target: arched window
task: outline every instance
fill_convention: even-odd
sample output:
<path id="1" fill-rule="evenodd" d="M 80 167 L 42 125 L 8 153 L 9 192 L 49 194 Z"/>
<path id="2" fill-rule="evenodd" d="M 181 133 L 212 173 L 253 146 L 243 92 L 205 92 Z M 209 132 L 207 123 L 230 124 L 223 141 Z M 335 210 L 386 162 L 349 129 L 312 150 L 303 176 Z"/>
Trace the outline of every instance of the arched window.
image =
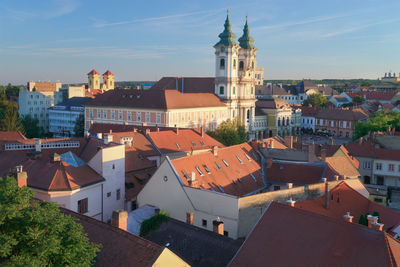
<path id="1" fill-rule="evenodd" d="M 254 61 L 252 61 L 252 69 L 254 69 Z"/>
<path id="2" fill-rule="evenodd" d="M 251 87 L 251 94 L 253 94 L 254 89 L 255 88 Z"/>
<path id="3" fill-rule="evenodd" d="M 241 61 L 239 63 L 239 70 L 243 70 L 244 68 L 244 63 L 245 62 Z"/>
<path id="4" fill-rule="evenodd" d="M 278 118 L 278 126 L 280 126 L 280 122 L 281 122 L 280 118 Z"/>
<path id="5" fill-rule="evenodd" d="M 220 69 L 224 69 L 225 67 L 225 59 L 221 58 L 223 59 L 220 59 Z"/>
<path id="6" fill-rule="evenodd" d="M 235 70 L 236 66 L 236 59 L 234 59 L 233 62 L 233 67 Z"/>
<path id="7" fill-rule="evenodd" d="M 247 113 L 247 119 L 251 118 L 250 117 L 250 110 L 248 108 Z"/>
<path id="8" fill-rule="evenodd" d="M 220 86 L 219 94 L 222 95 L 224 94 L 224 86 Z"/>
<path id="9" fill-rule="evenodd" d="M 232 95 L 235 95 L 236 93 L 236 88 L 234 86 L 232 89 Z"/>

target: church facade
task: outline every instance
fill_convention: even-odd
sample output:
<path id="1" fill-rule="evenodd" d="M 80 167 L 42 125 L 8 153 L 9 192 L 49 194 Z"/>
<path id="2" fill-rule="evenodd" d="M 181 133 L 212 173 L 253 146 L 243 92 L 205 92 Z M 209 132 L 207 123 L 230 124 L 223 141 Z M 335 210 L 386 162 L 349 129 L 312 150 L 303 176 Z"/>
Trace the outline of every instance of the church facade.
<path id="1" fill-rule="evenodd" d="M 214 45 L 215 51 L 215 77 L 164 77 L 148 90 L 124 90 L 120 92 L 112 90 L 100 95 L 85 105 L 85 129 L 88 130 L 91 122 L 125 124 L 190 128 L 197 128 L 202 127 L 208 130 L 215 130 L 218 125 L 225 120 L 239 118 L 249 132 L 251 139 L 255 136 L 254 126 L 255 110 L 255 86 L 263 83 L 263 68 L 257 67 L 257 49 L 254 45 L 246 18 L 242 36 L 235 42 L 235 35 L 231 30 L 229 15 L 227 15 L 223 31 L 219 36 L 219 41 Z M 91 75 L 92 71 L 89 75 L 89 84 L 96 85 L 96 77 L 99 85 L 100 75 L 95 77 Z"/>

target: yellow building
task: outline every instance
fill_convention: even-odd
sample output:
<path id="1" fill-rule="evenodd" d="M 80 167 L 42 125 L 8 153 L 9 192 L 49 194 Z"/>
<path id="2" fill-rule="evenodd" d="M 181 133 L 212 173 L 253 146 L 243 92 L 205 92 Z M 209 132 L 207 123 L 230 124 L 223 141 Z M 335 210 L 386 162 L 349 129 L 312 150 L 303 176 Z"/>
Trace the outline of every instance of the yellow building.
<path id="1" fill-rule="evenodd" d="M 100 73 L 93 69 L 92 71 L 88 73 L 88 88 L 91 89 L 100 89 Z"/>
<path id="2" fill-rule="evenodd" d="M 107 70 L 103 75 L 103 84 L 102 88 L 105 92 L 106 91 L 114 89 L 114 74 L 109 70 Z"/>

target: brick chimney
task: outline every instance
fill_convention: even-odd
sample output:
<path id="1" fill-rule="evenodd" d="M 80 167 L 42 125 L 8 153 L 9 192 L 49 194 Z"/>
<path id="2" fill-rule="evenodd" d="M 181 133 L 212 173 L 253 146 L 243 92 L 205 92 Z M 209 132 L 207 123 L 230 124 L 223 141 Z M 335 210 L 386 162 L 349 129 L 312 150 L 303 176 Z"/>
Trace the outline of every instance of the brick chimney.
<path id="1" fill-rule="evenodd" d="M 151 130 L 148 128 L 145 129 L 145 134 L 148 135 L 150 134 Z"/>
<path id="2" fill-rule="evenodd" d="M 343 216 L 346 222 L 348 222 L 352 223 L 353 217 L 355 216 L 351 216 L 350 213 L 350 212 L 348 212 Z"/>
<path id="3" fill-rule="evenodd" d="M 214 156 L 217 156 L 218 154 L 218 146 L 213 146 L 212 148 L 212 152 Z"/>
<path id="4" fill-rule="evenodd" d="M 326 161 L 326 156 L 327 152 L 326 149 L 322 148 L 324 149 L 321 149 L 321 161 Z"/>
<path id="5" fill-rule="evenodd" d="M 369 215 L 367 216 L 368 224 L 368 228 L 373 228 L 373 223 L 377 224 L 378 222 L 378 217 L 376 216 Z"/>
<path id="6" fill-rule="evenodd" d="M 286 145 L 286 147 L 287 145 L 289 149 L 293 149 L 293 136 L 286 136 L 285 138 L 284 136 L 284 141 Z"/>
<path id="7" fill-rule="evenodd" d="M 179 128 L 178 127 L 174 127 L 176 128 L 174 129 L 177 135 L 179 135 Z"/>
<path id="8" fill-rule="evenodd" d="M 334 175 L 335 181 L 338 181 L 339 179 L 339 175 Z"/>
<path id="9" fill-rule="evenodd" d="M 322 178 L 322 180 L 325 185 L 324 190 L 325 188 L 325 208 L 328 209 L 329 209 L 329 184 L 327 180 L 327 178 Z"/>
<path id="10" fill-rule="evenodd" d="M 35 151 L 37 152 L 41 152 L 41 139 L 39 138 L 35 138 Z"/>
<path id="11" fill-rule="evenodd" d="M 372 227 L 373 228 L 378 231 L 382 231 L 383 229 L 384 224 L 376 222 L 377 223 L 373 222 L 371 223 Z"/>
<path id="12" fill-rule="evenodd" d="M 293 188 L 293 183 L 287 183 L 287 188 L 289 189 Z"/>
<path id="13" fill-rule="evenodd" d="M 296 202 L 297 201 L 292 200 L 292 198 L 289 198 L 291 199 L 286 200 L 286 202 L 289 206 L 294 207 Z"/>
<path id="14" fill-rule="evenodd" d="M 52 162 L 60 162 L 61 159 L 59 154 L 55 153 L 54 153 L 50 155 L 51 161 Z"/>
<path id="15" fill-rule="evenodd" d="M 213 222 L 213 231 L 218 234 L 223 235 L 224 235 L 224 224 L 218 217 L 216 221 L 215 219 Z"/>
<path id="16" fill-rule="evenodd" d="M 17 179 L 18 187 L 20 188 L 24 186 L 27 186 L 27 174 L 24 170 L 23 172 L 23 166 L 21 165 L 15 167 L 15 178 Z"/>
<path id="17" fill-rule="evenodd" d="M 194 219 L 194 217 L 193 212 L 187 212 L 186 215 L 186 223 L 192 225 L 193 225 Z"/>
<path id="18" fill-rule="evenodd" d="M 271 158 L 267 158 L 267 168 L 271 168 L 273 163 L 273 159 Z"/>
<path id="19" fill-rule="evenodd" d="M 122 210 L 114 210 L 112 216 L 112 225 L 113 225 L 121 229 L 126 231 L 127 229 L 127 224 L 128 214 L 126 211 Z"/>

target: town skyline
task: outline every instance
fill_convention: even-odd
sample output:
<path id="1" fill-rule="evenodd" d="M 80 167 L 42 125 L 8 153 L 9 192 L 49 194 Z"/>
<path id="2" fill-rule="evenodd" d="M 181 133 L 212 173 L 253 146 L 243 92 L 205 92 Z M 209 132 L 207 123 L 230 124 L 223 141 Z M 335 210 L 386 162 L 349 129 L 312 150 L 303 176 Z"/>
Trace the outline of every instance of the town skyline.
<path id="1" fill-rule="evenodd" d="M 364 78 L 375 79 L 390 71 L 398 73 L 400 69 L 400 56 L 393 52 L 400 39 L 393 31 L 400 23 L 395 13 L 400 4 L 392 0 L 378 7 L 375 1 L 343 1 L 339 4 L 322 4 L 312 0 L 304 3 L 269 1 L 254 1 L 243 3 L 236 1 L 212 3 L 208 1 L 200 3 L 184 3 L 178 0 L 168 4 L 159 2 L 156 8 L 145 4 L 125 3 L 118 6 L 111 6 L 104 11 L 101 7 L 106 3 L 77 1 L 57 1 L 49 0 L 34 6 L 28 2 L 2 3 L 3 14 L 0 23 L 7 26 L 0 29 L 0 34 L 5 37 L 0 46 L 0 55 L 2 60 L 0 84 L 25 84 L 28 80 L 59 81 L 66 83 L 77 83 L 86 82 L 86 73 L 94 68 L 101 72 L 111 69 L 116 75 L 116 81 L 147 80 L 157 81 L 164 76 L 214 77 L 214 46 L 223 27 L 227 7 L 229 7 L 232 30 L 236 35 L 236 40 L 241 36 L 247 13 L 251 35 L 258 50 L 258 61 L 265 69 L 265 79 L 283 79 Z"/>

